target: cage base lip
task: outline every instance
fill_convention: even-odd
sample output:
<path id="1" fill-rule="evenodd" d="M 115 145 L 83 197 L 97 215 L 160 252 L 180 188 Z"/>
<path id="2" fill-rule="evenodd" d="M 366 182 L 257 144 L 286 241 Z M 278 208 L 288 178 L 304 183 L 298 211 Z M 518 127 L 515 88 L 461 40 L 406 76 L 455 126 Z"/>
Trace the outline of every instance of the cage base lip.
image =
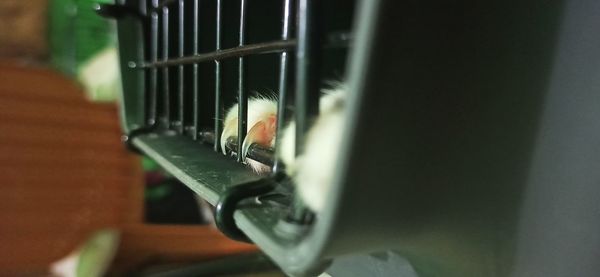
<path id="1" fill-rule="evenodd" d="M 193 191 L 212 205 L 216 205 L 220 197 L 228 188 L 244 182 L 248 182 L 260 179 L 262 177 L 255 174 L 247 167 L 215 151 L 206 145 L 202 145 L 188 137 L 158 133 L 136 135 L 130 142 L 142 153 L 155 161 L 163 168 L 179 180 Z M 209 164 L 209 168 L 205 168 L 201 171 L 195 169 Z M 213 173 L 221 170 L 225 173 L 218 176 Z M 190 157 L 185 159 L 181 157 Z"/>
<path id="2" fill-rule="evenodd" d="M 303 232 L 300 237 L 282 235 L 277 233 L 275 228 L 279 221 L 274 223 L 268 227 L 265 226 L 264 217 L 260 215 L 261 212 L 254 208 L 240 208 L 234 214 L 234 218 L 238 227 L 243 230 L 247 237 L 251 240 L 283 270 L 287 273 L 293 276 L 314 276 L 323 272 L 331 264 L 332 260 L 323 258 L 321 253 L 324 249 L 324 237 L 314 234 L 315 226 L 310 226 L 308 232 Z M 265 232 L 267 228 L 272 231 Z M 272 214 L 268 212 L 265 214 Z"/>

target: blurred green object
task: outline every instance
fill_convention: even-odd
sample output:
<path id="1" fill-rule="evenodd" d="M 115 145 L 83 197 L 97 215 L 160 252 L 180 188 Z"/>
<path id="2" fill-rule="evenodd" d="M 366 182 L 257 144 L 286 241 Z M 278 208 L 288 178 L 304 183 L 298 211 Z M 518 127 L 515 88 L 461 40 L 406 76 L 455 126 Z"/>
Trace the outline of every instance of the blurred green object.
<path id="1" fill-rule="evenodd" d="M 118 55 L 116 49 L 116 27 L 115 23 L 97 15 L 93 8 L 96 3 L 114 3 L 114 0 L 49 0 L 49 24 L 48 33 L 50 53 L 50 62 L 57 69 L 63 73 L 78 80 L 85 89 L 88 98 L 94 101 L 114 101 L 120 90 L 120 75 L 118 65 Z"/>
<path id="2" fill-rule="evenodd" d="M 120 239 L 119 231 L 112 229 L 105 229 L 97 232 L 83 245 L 80 251 L 80 257 L 76 272 L 78 277 L 93 276 L 104 276 L 116 253 Z"/>
<path id="3" fill-rule="evenodd" d="M 105 275 L 117 251 L 120 240 L 120 233 L 114 229 L 104 229 L 96 232 L 77 249 L 67 256 L 51 265 L 51 273 L 57 276 L 70 277 L 99 277 Z"/>
<path id="4" fill-rule="evenodd" d="M 172 193 L 172 188 L 169 186 L 165 184 L 161 184 L 153 187 L 147 187 L 144 194 L 144 199 L 152 201 L 156 201 L 161 199 Z"/>
<path id="5" fill-rule="evenodd" d="M 159 170 L 160 168 L 158 164 L 153 160 L 145 156 L 142 156 L 142 167 L 144 171 L 150 171 Z"/>

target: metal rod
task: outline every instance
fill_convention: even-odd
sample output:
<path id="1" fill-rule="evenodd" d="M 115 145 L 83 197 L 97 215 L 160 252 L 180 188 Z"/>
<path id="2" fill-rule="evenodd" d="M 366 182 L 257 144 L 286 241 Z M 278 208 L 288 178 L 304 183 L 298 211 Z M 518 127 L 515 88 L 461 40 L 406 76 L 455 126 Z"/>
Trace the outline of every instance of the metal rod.
<path id="1" fill-rule="evenodd" d="M 170 5 L 176 1 L 178 0 L 163 0 L 155 6 L 154 10 L 159 11 L 163 8 Z"/>
<path id="2" fill-rule="evenodd" d="M 280 64 L 278 88 L 279 94 L 278 98 L 277 127 L 276 132 L 275 151 L 277 152 L 273 167 L 273 173 L 277 174 L 282 170 L 279 157 L 280 146 L 280 140 L 287 117 L 285 111 L 288 101 L 287 85 L 288 79 L 288 68 L 289 64 L 288 55 L 288 51 L 283 51 L 280 55 Z M 285 0 L 283 11 L 283 25 L 281 38 L 284 41 L 288 40 L 292 29 L 291 18 L 293 4 L 293 0 Z"/>
<path id="3" fill-rule="evenodd" d="M 281 36 L 282 40 L 288 40 L 289 38 L 289 34 L 291 33 L 292 29 L 291 18 L 293 3 L 295 1 L 289 0 L 285 0 L 283 14 L 283 20 L 282 34 Z"/>
<path id="4" fill-rule="evenodd" d="M 147 15 L 147 1 L 145 0 L 139 1 L 139 5 L 140 15 L 145 16 Z"/>
<path id="5" fill-rule="evenodd" d="M 141 20 L 142 32 L 142 39 L 144 43 L 140 44 L 143 50 L 142 54 L 141 59 L 148 59 L 150 51 L 151 39 L 148 35 L 150 32 L 148 31 L 150 20 L 147 16 L 148 12 L 147 1 L 143 0 L 138 2 L 138 7 L 139 13 L 144 20 Z M 150 77 L 150 70 L 143 70 L 143 83 L 144 87 L 143 92 L 143 102 L 141 107 L 144 125 L 149 124 L 150 122 L 150 117 L 149 112 L 150 108 L 150 91 L 149 87 Z"/>
<path id="6" fill-rule="evenodd" d="M 254 143 L 248 148 L 247 158 L 251 159 L 269 166 L 273 166 L 273 161 L 274 149 L 269 147 L 265 147 L 255 143 Z M 227 148 L 232 149 L 239 149 L 238 141 L 238 137 L 230 137 L 226 143 Z M 237 152 L 233 151 L 231 155 L 238 157 Z"/>
<path id="7" fill-rule="evenodd" d="M 214 150 L 217 152 L 221 152 L 220 147 L 221 127 L 222 112 L 221 91 L 221 65 L 219 60 L 214 58 L 209 59 L 214 60 L 215 64 L 215 105 L 214 128 L 215 132 L 214 141 Z M 219 53 L 221 50 L 221 31 L 222 23 L 221 19 L 222 5 L 221 0 L 217 0 L 216 21 L 216 49 L 214 53 Z"/>
<path id="8" fill-rule="evenodd" d="M 287 41 L 277 41 L 247 45 L 237 47 L 223 50 L 218 50 L 213 52 L 191 56 L 181 58 L 171 59 L 167 61 L 161 61 L 148 63 L 141 66 L 142 68 L 163 67 L 184 64 L 189 64 L 210 61 L 216 60 L 217 61 L 229 58 L 233 58 L 256 54 L 264 54 L 278 52 L 293 49 L 295 46 L 296 40 L 289 40 Z"/>
<path id="9" fill-rule="evenodd" d="M 296 142 L 295 147 L 297 156 L 303 152 L 304 142 L 304 137 L 310 126 L 311 121 L 315 118 L 318 113 L 320 77 L 321 69 L 321 36 L 322 28 L 321 24 L 320 7 L 321 1 L 317 0 L 300 0 L 299 9 L 298 44 L 296 54 L 297 69 L 296 72 L 296 108 L 295 120 L 296 126 Z"/>
<path id="10" fill-rule="evenodd" d="M 170 128 L 171 123 L 170 112 L 170 98 L 169 75 L 169 67 L 164 67 L 162 71 L 163 73 L 163 92 L 164 116 L 167 123 L 167 128 Z M 162 57 L 164 61 L 169 60 L 169 9 L 167 6 L 163 6 L 162 11 L 162 22 L 163 32 L 162 36 L 163 40 Z"/>
<path id="11" fill-rule="evenodd" d="M 310 127 L 313 120 L 318 115 L 319 109 L 320 88 L 322 34 L 323 30 L 321 14 L 322 0 L 299 0 L 299 15 L 297 35 L 298 41 L 296 56 L 297 67 L 296 72 L 296 106 L 295 121 L 296 125 L 295 152 L 296 156 L 300 155 L 304 149 L 305 135 Z M 312 213 L 305 208 L 300 197 L 295 194 L 289 219 L 302 224 L 308 224 L 312 221 L 313 217 Z"/>
<path id="12" fill-rule="evenodd" d="M 157 99 L 158 95 L 157 90 L 158 83 L 157 81 L 158 77 L 158 73 L 156 68 L 152 68 L 150 71 L 150 82 L 149 89 L 150 95 L 149 100 L 148 123 L 150 125 L 154 125 L 157 121 Z M 151 32 L 150 60 L 154 63 L 156 63 L 158 59 L 158 13 L 154 9 L 151 13 L 151 27 L 150 34 Z M 156 7 L 158 4 L 158 0 L 152 0 L 152 7 Z"/>
<path id="13" fill-rule="evenodd" d="M 247 113 L 248 97 L 246 92 L 245 71 L 244 57 L 240 56 L 238 64 L 238 146 L 237 153 L 242 153 L 242 147 L 244 139 L 246 135 L 247 125 Z M 240 0 L 239 46 L 243 46 L 245 42 L 245 28 L 246 6 L 246 0 Z M 243 159 L 242 155 L 238 155 L 236 160 L 240 163 Z"/>
<path id="14" fill-rule="evenodd" d="M 257 161 L 266 165 L 273 165 L 274 161 L 274 149 L 270 147 L 266 147 L 255 143 L 250 146 L 248 150 L 247 157 L 253 160 Z M 215 133 L 209 130 L 198 131 L 198 138 L 201 142 L 209 144 L 214 144 Z M 238 146 L 237 145 L 238 140 L 237 137 L 229 137 L 226 142 L 226 147 L 233 150 L 231 153 L 232 155 L 237 156 L 236 150 Z"/>
<path id="15" fill-rule="evenodd" d="M 162 67 L 183 64 L 190 64 L 217 60 L 221 60 L 229 58 L 235 58 L 249 55 L 266 54 L 293 50 L 296 46 L 296 39 L 289 39 L 287 40 L 282 40 L 262 43 L 250 44 L 212 52 L 179 58 L 171 59 L 167 61 L 148 62 L 137 67 L 138 68 Z M 327 41 L 323 48 L 334 48 L 347 47 L 352 40 L 352 36 L 347 33 L 333 33 L 327 37 Z"/>
<path id="16" fill-rule="evenodd" d="M 184 78 L 184 66 L 179 64 L 178 71 L 178 126 L 178 130 L 181 135 L 184 129 L 185 122 L 184 121 Z M 185 44 L 184 35 L 184 0 L 179 0 L 178 4 L 179 12 L 178 23 L 178 27 L 179 35 L 178 33 L 179 45 L 179 58 L 184 57 L 184 42 Z"/>
<path id="17" fill-rule="evenodd" d="M 194 62 L 193 67 L 193 120 L 194 127 L 193 130 L 193 139 L 196 140 L 198 139 L 199 123 L 199 111 L 198 78 L 198 64 Z M 199 19 L 198 15 L 199 11 L 199 0 L 194 0 L 194 14 L 193 23 L 194 21 L 193 30 L 193 55 L 198 55 L 198 29 Z"/>

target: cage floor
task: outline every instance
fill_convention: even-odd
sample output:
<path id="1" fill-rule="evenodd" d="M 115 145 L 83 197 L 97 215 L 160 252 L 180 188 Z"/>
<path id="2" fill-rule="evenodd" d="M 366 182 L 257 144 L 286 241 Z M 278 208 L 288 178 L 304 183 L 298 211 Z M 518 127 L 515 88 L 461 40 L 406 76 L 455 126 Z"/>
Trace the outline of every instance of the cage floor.
<path id="1" fill-rule="evenodd" d="M 200 145 L 195 141 L 185 137 L 166 134 L 152 134 L 136 137 L 134 144 L 167 171 L 176 177 L 192 190 L 213 205 L 217 204 L 219 198 L 229 187 L 261 178 L 245 166 L 228 157 L 216 152 L 209 145 Z M 262 204 L 252 201 L 241 204 L 235 213 L 234 218 L 240 228 L 246 232 L 252 240 L 264 249 L 277 248 L 293 244 L 293 237 L 282 237 L 275 234 L 278 225 L 280 220 L 288 210 L 281 205 L 265 200 Z M 277 240 L 277 244 L 273 244 L 273 239 Z"/>

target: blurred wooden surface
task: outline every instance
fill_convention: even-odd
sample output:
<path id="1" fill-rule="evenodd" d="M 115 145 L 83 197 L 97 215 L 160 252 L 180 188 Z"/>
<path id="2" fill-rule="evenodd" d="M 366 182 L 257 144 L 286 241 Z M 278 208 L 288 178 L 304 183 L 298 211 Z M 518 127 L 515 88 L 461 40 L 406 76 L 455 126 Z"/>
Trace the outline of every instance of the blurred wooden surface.
<path id="1" fill-rule="evenodd" d="M 217 231 L 207 226 L 155 226 L 143 224 L 143 175 L 137 158 L 127 152 L 120 142 L 121 133 L 115 105 L 90 103 L 84 99 L 84 94 L 73 82 L 50 70 L 26 68 L 0 62 L 0 274 L 44 274 L 50 263 L 66 255 L 95 230 L 107 227 L 115 227 L 122 230 L 122 243 L 115 262 L 115 269 L 129 270 L 137 266 L 153 262 L 194 261 L 238 252 L 253 251 L 254 247 L 228 240 Z"/>
<path id="2" fill-rule="evenodd" d="M 17 57 L 40 58 L 45 56 L 48 51 L 46 36 L 47 30 L 47 16 L 48 0 L 0 0 L 0 56 L 5 57 Z"/>

